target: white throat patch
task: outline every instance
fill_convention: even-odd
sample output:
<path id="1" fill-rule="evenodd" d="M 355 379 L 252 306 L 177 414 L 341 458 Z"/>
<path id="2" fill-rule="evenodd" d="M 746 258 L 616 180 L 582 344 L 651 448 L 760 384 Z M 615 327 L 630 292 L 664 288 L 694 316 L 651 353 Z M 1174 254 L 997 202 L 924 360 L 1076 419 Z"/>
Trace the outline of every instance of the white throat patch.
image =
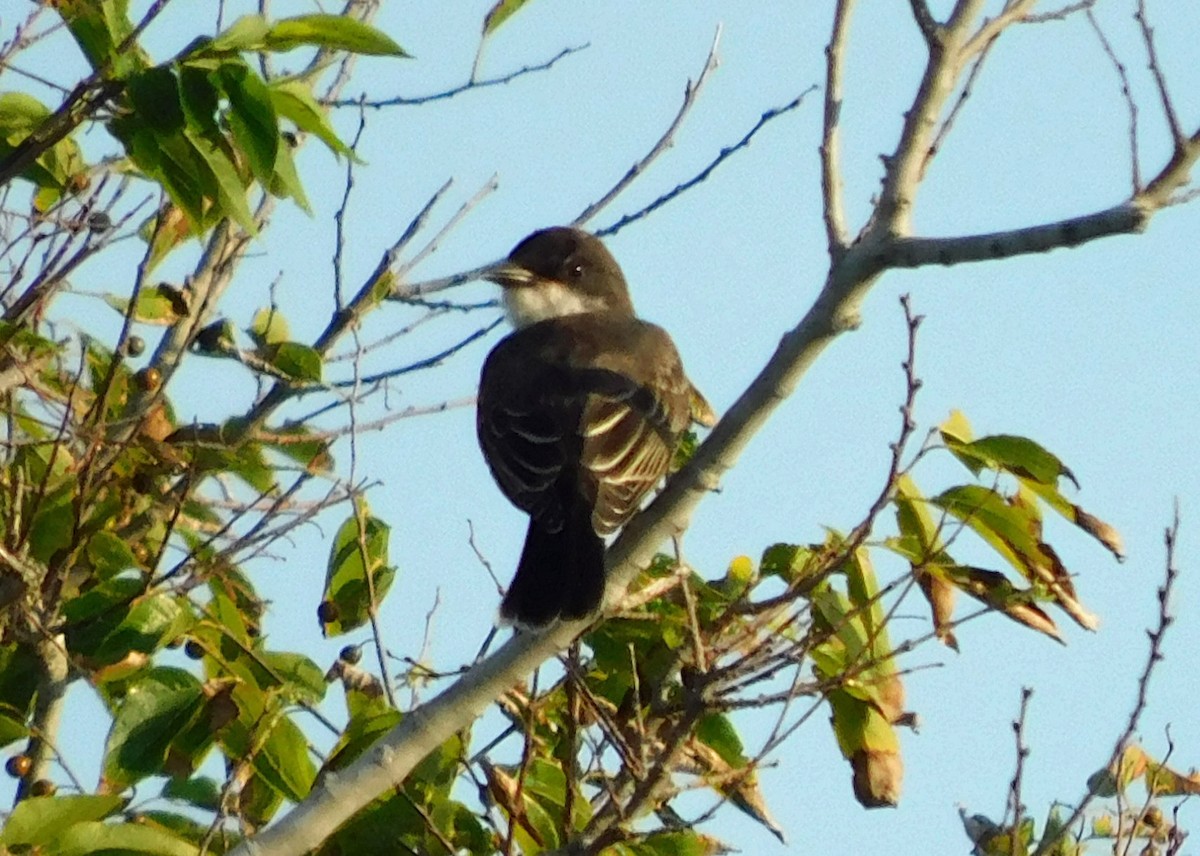
<path id="1" fill-rule="evenodd" d="M 600 311 L 606 307 L 600 298 L 577 293 L 555 282 L 544 282 L 535 286 L 511 286 L 503 289 L 502 296 L 506 315 L 513 327 L 519 329 L 550 318 Z"/>

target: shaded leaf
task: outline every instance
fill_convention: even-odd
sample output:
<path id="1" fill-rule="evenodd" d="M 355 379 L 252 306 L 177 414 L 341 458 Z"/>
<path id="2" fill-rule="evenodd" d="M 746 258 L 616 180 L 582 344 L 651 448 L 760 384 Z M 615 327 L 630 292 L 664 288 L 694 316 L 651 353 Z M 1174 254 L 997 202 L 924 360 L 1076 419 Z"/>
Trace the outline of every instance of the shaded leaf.
<path id="1" fill-rule="evenodd" d="M 933 573 L 943 576 L 961 590 L 1007 616 L 1017 622 L 1047 635 L 1061 643 L 1065 643 L 1054 621 L 1033 602 L 1033 595 L 1029 592 L 1016 589 L 1008 578 L 999 572 L 968 566 L 956 565 L 948 567 L 937 567 L 932 569 Z"/>
<path id="2" fill-rule="evenodd" d="M 325 636 L 334 636 L 363 625 L 368 620 L 372 589 L 377 604 L 386 597 L 396 570 L 388 565 L 388 544 L 390 536 L 390 527 L 380 519 L 369 516 L 364 504 L 361 508 L 362 521 L 360 541 L 360 525 L 358 516 L 352 515 L 341 526 L 334 540 L 328 564 L 323 600 L 334 605 L 337 614 L 329 621 L 322 622 Z M 371 574 L 371 585 L 367 581 L 367 572 Z"/>
<path id="3" fill-rule="evenodd" d="M 200 682 L 185 670 L 169 667 L 155 667 L 129 689 L 117 711 L 107 740 L 103 773 L 103 786 L 111 790 L 121 790 L 147 776 L 164 774 L 168 750 L 173 740 L 199 716 L 204 706 L 204 694 Z"/>
<path id="4" fill-rule="evenodd" d="M 161 793 L 162 797 L 183 801 L 207 811 L 215 811 L 219 810 L 221 785 L 214 778 L 203 776 L 189 778 L 170 778 L 163 786 Z"/>
<path id="5" fill-rule="evenodd" d="M 276 153 L 280 144 L 278 124 L 271 93 L 266 84 L 248 65 L 240 61 L 223 63 L 218 71 L 221 87 L 229 102 L 228 122 L 237 146 L 246 156 L 252 174 L 264 185 L 269 185 L 275 170 Z"/>

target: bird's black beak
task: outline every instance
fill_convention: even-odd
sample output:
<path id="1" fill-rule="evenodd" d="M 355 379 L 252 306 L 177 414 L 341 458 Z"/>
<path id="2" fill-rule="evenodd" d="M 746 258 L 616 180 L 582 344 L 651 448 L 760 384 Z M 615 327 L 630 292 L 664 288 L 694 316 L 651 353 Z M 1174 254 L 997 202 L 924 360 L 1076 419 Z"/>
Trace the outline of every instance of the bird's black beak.
<path id="1" fill-rule="evenodd" d="M 493 265 L 483 268 L 480 273 L 480 278 L 488 280 L 497 284 L 504 288 L 517 287 L 528 285 L 535 281 L 536 276 L 526 268 L 507 259 L 506 259 Z"/>

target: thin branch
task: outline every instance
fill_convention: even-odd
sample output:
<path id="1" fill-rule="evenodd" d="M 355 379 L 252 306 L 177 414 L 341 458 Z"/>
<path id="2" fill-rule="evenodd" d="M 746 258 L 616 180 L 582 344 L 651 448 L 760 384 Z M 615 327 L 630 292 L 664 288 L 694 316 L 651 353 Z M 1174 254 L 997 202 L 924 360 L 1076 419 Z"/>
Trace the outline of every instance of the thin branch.
<path id="1" fill-rule="evenodd" d="M 833 259 L 842 253 L 849 239 L 844 206 L 842 179 L 840 121 L 843 98 L 842 83 L 846 43 L 854 0 L 839 0 L 834 16 L 833 31 L 826 49 L 826 79 L 823 114 L 823 130 L 820 150 L 822 175 L 823 213 L 829 254 Z M 923 0 L 912 0 L 915 14 L 919 9 L 930 15 Z M 919 15 L 918 22 L 925 32 L 925 25 Z"/>
<path id="2" fill-rule="evenodd" d="M 1172 522 L 1164 532 L 1165 556 L 1164 582 L 1157 591 L 1158 609 L 1157 626 L 1152 630 L 1148 630 L 1149 649 L 1143 669 L 1139 678 L 1136 699 L 1124 729 L 1116 741 L 1106 767 L 1116 775 L 1124 753 L 1132 741 L 1149 701 L 1149 685 L 1158 664 L 1163 659 L 1162 644 L 1165 635 L 1174 620 L 1170 612 L 1171 597 L 1179 574 L 1175 556 L 1180 520 L 1179 507 L 1176 501 Z M 1082 819 L 1086 810 L 1097 797 L 1096 791 L 1090 789 L 1061 827 L 1064 834 Z M 1032 856 L 1045 856 L 1057 843 L 1058 839 L 1044 838 Z"/>
<path id="3" fill-rule="evenodd" d="M 1029 704 L 1033 691 L 1030 687 L 1023 687 L 1021 695 L 1020 707 L 1017 719 L 1012 722 L 1016 753 L 1016 766 L 1010 786 L 1009 806 L 1006 810 L 1006 819 L 1011 814 L 1011 824 L 1004 824 L 1011 829 L 1011 856 L 1023 856 L 1027 852 L 1018 832 L 1022 824 L 1026 809 L 1022 801 L 1022 791 L 1025 763 L 1030 751 L 1025 739 L 1025 729 Z"/>
<path id="4" fill-rule="evenodd" d="M 355 99 L 336 99 L 325 102 L 330 106 L 337 107 L 360 106 L 378 109 L 395 106 L 414 106 L 451 98 L 469 91 L 506 84 L 525 75 L 550 69 L 561 60 L 571 55 L 585 50 L 591 44 L 586 44 L 563 48 L 559 53 L 544 62 L 528 65 L 498 77 L 480 80 L 472 79 L 465 83 L 444 91 L 422 96 L 395 96 L 390 98 L 370 100 L 363 97 Z"/>
<path id="5" fill-rule="evenodd" d="M 1166 120 L 1177 148 L 1185 145 L 1187 137 L 1183 130 L 1175 109 L 1162 68 L 1154 39 L 1154 32 L 1149 23 L 1144 0 L 1138 0 L 1134 17 L 1139 26 L 1147 53 L 1149 64 L 1159 95 Z"/>
<path id="6" fill-rule="evenodd" d="M 486 336 L 503 322 L 504 318 L 500 316 L 484 327 L 476 330 L 456 343 L 435 354 L 404 366 L 361 377 L 356 380 L 337 381 L 329 385 L 334 388 L 347 387 L 359 385 L 369 385 L 410 373 L 439 365 L 445 360 L 475 341 Z"/>
<path id="7" fill-rule="evenodd" d="M 752 128 L 735 144 L 722 148 L 718 155 L 702 170 L 690 179 L 678 185 L 639 210 L 624 216 L 610 226 L 597 230 L 595 234 L 601 237 L 609 236 L 619 231 L 626 226 L 646 216 L 674 199 L 686 191 L 706 180 L 726 159 L 741 149 L 747 147 L 755 135 L 769 122 L 799 107 L 807 95 L 816 90 L 814 86 L 806 90 L 786 105 L 764 112 Z"/>
<path id="8" fill-rule="evenodd" d="M 710 75 L 717 67 L 717 53 L 722 29 L 718 26 L 704 65 L 695 82 L 689 81 L 685 87 L 683 102 L 674 118 L 664 133 L 645 156 L 633 164 L 623 177 L 603 197 L 589 205 L 572 221 L 572 225 L 579 226 L 583 225 L 609 204 L 621 193 L 656 159 L 673 145 L 675 135 L 694 105 L 697 97 Z"/>
<path id="9" fill-rule="evenodd" d="M 1065 20 L 1081 11 L 1090 14 L 1098 0 L 1079 0 L 1079 2 L 1072 2 L 1058 9 L 1036 14 L 1026 14 L 1019 23 L 1034 24 Z"/>
<path id="10" fill-rule="evenodd" d="M 918 175 L 918 180 L 923 180 L 930 164 L 933 160 L 951 131 L 956 120 L 961 113 L 972 93 L 974 85 L 992 47 L 996 41 L 996 36 L 984 44 L 983 49 L 975 59 L 961 89 L 958 97 L 927 150 Z"/>
<path id="11" fill-rule="evenodd" d="M 1132 89 L 1126 68 L 1117 56 L 1115 50 L 1103 31 L 1089 3 L 1086 12 L 1086 17 L 1104 52 L 1113 66 L 1120 80 L 1122 97 L 1125 103 L 1129 118 L 1129 131 L 1131 162 L 1132 192 L 1135 195 L 1143 189 L 1140 174 L 1139 137 L 1138 130 L 1138 106 L 1132 94 Z"/>
<path id="12" fill-rule="evenodd" d="M 936 43 L 940 25 L 933 16 L 926 0 L 909 0 L 911 9 L 914 19 L 926 42 L 931 47 Z"/>

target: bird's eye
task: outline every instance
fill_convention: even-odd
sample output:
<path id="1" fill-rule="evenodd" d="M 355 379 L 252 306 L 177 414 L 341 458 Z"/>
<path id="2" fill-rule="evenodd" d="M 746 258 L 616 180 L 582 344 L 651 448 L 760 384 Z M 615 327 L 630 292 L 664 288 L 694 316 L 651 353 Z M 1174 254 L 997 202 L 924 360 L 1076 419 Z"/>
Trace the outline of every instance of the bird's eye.
<path id="1" fill-rule="evenodd" d="M 583 276 L 584 270 L 584 266 L 580 263 L 574 263 L 568 267 L 568 275 L 573 280 L 578 280 Z"/>

